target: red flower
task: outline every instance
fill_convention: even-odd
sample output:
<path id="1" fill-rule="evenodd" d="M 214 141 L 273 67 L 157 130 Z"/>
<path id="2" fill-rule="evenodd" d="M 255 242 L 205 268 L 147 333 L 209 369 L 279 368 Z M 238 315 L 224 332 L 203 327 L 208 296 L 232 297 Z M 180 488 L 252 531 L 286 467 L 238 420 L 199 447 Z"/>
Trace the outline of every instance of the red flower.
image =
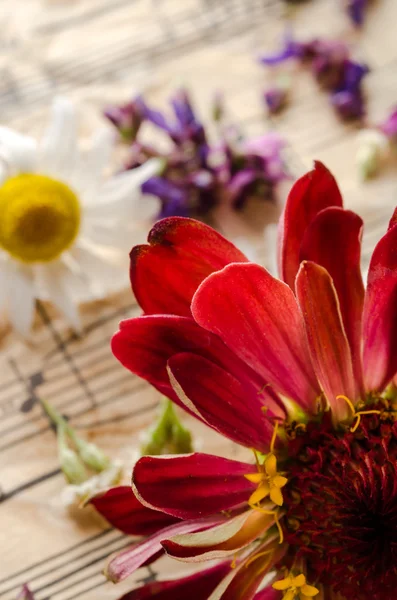
<path id="1" fill-rule="evenodd" d="M 299 180 L 290 193 L 280 225 L 279 256 L 281 280 L 274 278 L 263 268 L 250 262 L 226 240 L 204 224 L 181 218 L 164 219 L 153 228 L 147 245 L 135 247 L 131 254 L 131 284 L 146 316 L 123 322 L 113 341 L 113 352 L 123 364 L 218 432 L 244 446 L 255 449 L 256 465 L 199 453 L 173 457 L 143 457 L 133 469 L 133 491 L 145 509 L 149 525 L 167 517 L 175 521 L 111 561 L 107 571 L 115 581 L 123 578 L 164 549 L 171 557 L 188 562 L 216 559 L 221 561 L 209 577 L 212 583 L 203 592 L 194 578 L 133 591 L 130 598 L 175 598 L 190 594 L 197 600 L 263 599 L 267 598 L 341 600 L 393 600 L 397 583 L 397 462 L 396 387 L 391 383 L 397 372 L 397 228 L 395 218 L 373 252 L 365 292 L 360 272 L 361 218 L 344 208 L 336 182 L 325 167 L 317 162 L 314 170 Z M 112 510 L 103 511 L 116 525 L 123 513 L 117 501 Z M 260 590 L 266 573 L 272 573 L 274 585 Z M 137 505 L 131 493 L 131 506 Z M 225 560 L 232 568 L 224 570 Z"/>

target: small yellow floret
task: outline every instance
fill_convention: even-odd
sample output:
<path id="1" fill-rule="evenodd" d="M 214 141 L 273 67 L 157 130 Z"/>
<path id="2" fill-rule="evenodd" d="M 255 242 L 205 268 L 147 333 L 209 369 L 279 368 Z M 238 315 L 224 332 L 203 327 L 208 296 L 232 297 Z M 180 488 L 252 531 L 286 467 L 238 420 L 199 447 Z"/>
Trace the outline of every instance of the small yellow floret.
<path id="1" fill-rule="evenodd" d="M 319 590 L 313 586 L 307 585 L 305 575 L 301 574 L 297 576 L 289 574 L 286 578 L 273 583 L 272 587 L 277 590 L 284 591 L 283 600 L 293 600 L 297 599 L 302 600 L 308 600 L 318 594 Z"/>
<path id="2" fill-rule="evenodd" d="M 15 258 L 25 263 L 42 262 L 47 262 L 56 258 L 72 244 L 78 233 L 80 226 L 81 213 L 79 200 L 72 190 L 62 182 L 42 175 L 32 174 L 20 174 L 7 180 L 0 188 L 0 247 L 6 251 Z"/>
<path id="3" fill-rule="evenodd" d="M 283 502 L 283 498 L 281 488 L 285 486 L 288 480 L 284 477 L 278 474 L 277 469 L 277 461 L 276 456 L 271 452 L 266 458 L 262 466 L 258 464 L 258 472 L 256 473 L 244 475 L 246 478 L 253 483 L 258 484 L 257 488 L 251 495 L 249 499 L 249 504 L 255 505 L 262 501 L 265 497 L 270 496 L 270 498 L 277 506 L 282 506 Z"/>

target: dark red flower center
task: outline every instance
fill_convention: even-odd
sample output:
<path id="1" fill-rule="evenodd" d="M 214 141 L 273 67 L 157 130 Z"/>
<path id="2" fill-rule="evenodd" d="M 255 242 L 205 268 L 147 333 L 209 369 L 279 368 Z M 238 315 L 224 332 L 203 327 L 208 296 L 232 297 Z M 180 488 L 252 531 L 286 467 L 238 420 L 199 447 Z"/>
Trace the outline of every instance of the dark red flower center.
<path id="1" fill-rule="evenodd" d="M 382 413 L 362 416 L 360 427 L 353 433 L 348 429 L 337 432 L 327 416 L 321 422 L 309 424 L 305 430 L 299 429 L 289 442 L 289 456 L 293 458 L 287 468 L 289 481 L 284 493 L 284 506 L 287 514 L 284 520 L 285 539 L 290 545 L 287 562 L 293 563 L 302 558 L 306 560 L 308 580 L 315 585 L 323 584 L 347 600 L 395 600 L 397 585 L 397 430 L 396 415 L 390 408 L 377 405 Z"/>

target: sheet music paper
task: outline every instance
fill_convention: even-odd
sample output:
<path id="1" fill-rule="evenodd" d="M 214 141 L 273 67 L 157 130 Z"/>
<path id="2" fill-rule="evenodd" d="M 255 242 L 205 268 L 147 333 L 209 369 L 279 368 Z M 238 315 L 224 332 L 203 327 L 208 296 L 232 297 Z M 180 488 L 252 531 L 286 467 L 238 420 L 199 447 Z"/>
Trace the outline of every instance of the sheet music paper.
<path id="1" fill-rule="evenodd" d="M 385 230 L 397 199 L 397 178 L 395 164 L 379 178 L 364 185 L 358 181 L 354 164 L 357 131 L 354 126 L 339 123 L 323 95 L 305 72 L 297 76 L 291 107 L 281 116 L 269 122 L 264 116 L 260 97 L 268 75 L 254 60 L 258 51 L 275 49 L 284 30 L 280 0 L 112 0 L 13 0 L 0 15 L 0 123 L 36 135 L 43 125 L 51 98 L 55 93 L 66 93 L 81 103 L 83 136 L 100 123 L 103 103 L 128 99 L 132 92 L 144 88 L 153 103 L 163 107 L 171 91 L 180 83 L 190 86 L 199 111 L 205 119 L 214 89 L 224 89 L 231 117 L 239 121 L 243 133 L 259 135 L 272 126 L 288 139 L 288 157 L 294 177 L 303 173 L 317 157 L 335 173 L 348 205 L 364 218 L 366 231 L 362 264 L 367 265 L 373 246 Z M 118 598 L 141 578 L 148 580 L 184 571 L 182 564 L 160 561 L 119 586 L 108 583 L 101 573 L 107 556 L 127 546 L 130 539 L 103 525 L 92 516 L 76 520 L 67 515 L 59 499 L 64 482 L 58 467 L 54 434 L 36 399 L 47 398 L 86 437 L 97 442 L 106 452 L 132 466 L 140 429 L 147 427 L 154 417 L 159 394 L 121 367 L 110 353 L 109 341 L 120 320 L 140 313 L 129 290 L 83 308 L 84 337 L 78 338 L 50 305 L 38 303 L 34 333 L 26 344 L 3 325 L 1 332 L 0 393 L 0 599 L 13 600 L 24 582 L 30 583 L 37 600 L 109 600 Z M 372 69 L 367 84 L 370 116 L 374 121 L 382 119 L 397 100 L 395 25 L 397 14 L 396 0 L 379 0 L 361 36 L 350 36 L 361 58 L 367 60 Z M 339 36 L 350 29 L 346 18 L 334 0 L 315 0 L 296 15 L 296 34 Z M 187 419 L 206 451 L 229 455 L 238 451 L 231 444 Z M 246 215 L 244 225 L 263 265 L 268 262 L 261 224 L 255 227 L 253 215 Z M 278 215 L 274 206 L 263 207 L 264 221 L 274 221 Z"/>

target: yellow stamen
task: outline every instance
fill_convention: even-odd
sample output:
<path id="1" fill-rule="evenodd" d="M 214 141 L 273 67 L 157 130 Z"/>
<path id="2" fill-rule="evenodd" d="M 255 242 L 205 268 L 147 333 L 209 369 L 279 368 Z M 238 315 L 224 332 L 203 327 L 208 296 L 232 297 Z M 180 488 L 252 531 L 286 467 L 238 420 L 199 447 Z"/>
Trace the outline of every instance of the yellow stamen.
<path id="1" fill-rule="evenodd" d="M 377 410 L 373 410 L 361 411 L 356 412 L 355 408 L 353 404 L 349 398 L 343 395 L 339 395 L 335 398 L 338 399 L 342 399 L 347 403 L 353 414 L 353 418 L 357 419 L 350 429 L 350 430 L 353 434 L 358 428 L 361 421 L 361 416 L 363 415 L 374 414 L 381 414 L 381 411 Z"/>
<path id="2" fill-rule="evenodd" d="M 274 553 L 274 549 L 270 549 L 270 550 L 263 551 L 256 554 L 251 557 L 246 561 L 244 566 L 247 567 L 253 562 L 255 561 L 259 558 L 263 556 L 268 555 L 270 554 L 268 563 L 269 562 L 270 563 L 271 558 Z"/>
<path id="3" fill-rule="evenodd" d="M 238 553 L 237 552 L 234 556 L 230 566 L 231 569 L 235 569 L 237 564 Z"/>
<path id="4" fill-rule="evenodd" d="M 285 592 L 282 600 L 293 600 L 297 598 L 300 600 L 305 600 L 319 594 L 319 590 L 313 586 L 307 585 L 305 575 L 301 574 L 295 576 L 290 573 L 283 579 L 277 581 L 271 585 L 274 589 Z"/>
<path id="5" fill-rule="evenodd" d="M 276 421 L 272 437 L 270 445 L 270 452 L 273 453 L 274 451 L 274 447 L 277 435 L 278 429 L 278 422 Z"/>
<path id="6" fill-rule="evenodd" d="M 283 532 L 278 516 L 278 511 L 264 509 L 259 505 L 257 505 L 249 503 L 250 508 L 251 508 L 260 512 L 264 514 L 270 515 L 274 516 L 275 522 L 276 525 L 279 533 L 279 544 L 282 544 L 284 540 L 284 536 Z"/>
<path id="7" fill-rule="evenodd" d="M 65 184 L 57 180 L 39 174 L 20 174 L 7 180 L 0 188 L 0 247 L 6 251 L 15 258 L 25 263 L 42 262 L 52 261 L 72 244 L 78 233 L 80 227 L 81 213 L 79 200 L 73 191 Z"/>

